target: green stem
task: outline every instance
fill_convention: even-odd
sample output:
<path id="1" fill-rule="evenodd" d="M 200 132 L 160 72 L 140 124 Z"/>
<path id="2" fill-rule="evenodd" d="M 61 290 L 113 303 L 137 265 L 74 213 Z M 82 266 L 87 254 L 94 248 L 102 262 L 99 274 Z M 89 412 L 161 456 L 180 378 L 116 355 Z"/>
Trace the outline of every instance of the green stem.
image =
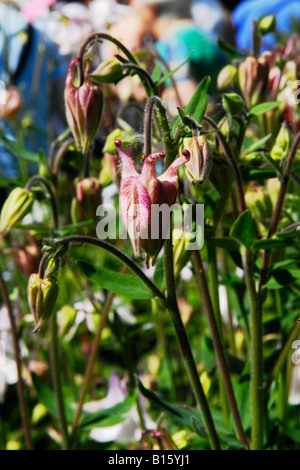
<path id="1" fill-rule="evenodd" d="M 80 76 L 80 85 L 82 85 L 84 80 L 83 59 L 84 54 L 86 49 L 94 42 L 103 42 L 103 40 L 107 40 L 113 43 L 125 54 L 128 59 L 130 63 L 138 66 L 139 65 L 135 58 L 127 48 L 119 41 L 115 38 L 108 34 L 104 33 L 95 33 L 90 35 L 82 45 L 79 52 Z M 151 97 L 151 88 L 149 88 L 148 82 L 145 77 L 141 76 L 140 77 L 143 85 L 147 95 Z"/>
<path id="2" fill-rule="evenodd" d="M 20 354 L 18 342 L 18 336 L 11 304 L 8 293 L 2 274 L 0 269 L 0 286 L 2 291 L 4 303 L 6 306 L 9 319 L 13 344 L 15 363 L 16 361 L 17 375 L 17 385 L 19 402 L 26 444 L 28 450 L 32 450 L 33 448 L 30 429 L 28 413 L 25 399 L 24 388 L 22 379 L 21 366 Z"/>
<path id="3" fill-rule="evenodd" d="M 171 319 L 174 326 L 175 330 L 187 371 L 189 379 L 196 401 L 198 407 L 201 411 L 206 427 L 209 439 L 212 449 L 217 450 L 221 449 L 218 437 L 206 397 L 200 381 L 199 376 L 185 328 L 182 321 L 177 302 L 176 293 L 176 287 L 173 266 L 173 255 L 172 238 L 168 238 L 165 243 L 165 267 L 166 285 L 167 297 Z"/>
<path id="4" fill-rule="evenodd" d="M 52 189 L 49 183 L 42 177 L 38 175 L 33 175 L 28 181 L 26 185 L 26 189 L 30 190 L 30 189 L 35 183 L 39 183 L 43 184 L 49 194 L 52 208 L 53 220 L 52 222 L 54 230 L 58 228 L 58 212 L 56 199 Z"/>
<path id="5" fill-rule="evenodd" d="M 68 236 L 70 237 L 58 238 L 54 239 L 54 242 L 58 244 L 64 244 L 68 246 L 75 243 L 80 244 L 86 243 L 97 247 L 105 250 L 109 252 L 118 258 L 128 266 L 131 270 L 137 274 L 140 278 L 149 288 L 154 294 L 157 297 L 165 303 L 167 299 L 164 295 L 136 264 L 136 263 L 119 250 L 114 246 L 102 240 L 95 238 L 87 236 Z"/>
<path id="6" fill-rule="evenodd" d="M 257 300 L 257 295 L 255 287 L 252 253 L 247 249 L 244 256 L 244 262 L 246 283 L 250 304 L 250 328 L 251 338 L 250 342 L 251 348 L 251 377 L 252 429 L 252 450 L 263 450 L 263 445 L 264 414 L 263 405 L 263 347 L 262 304 L 259 303 L 263 300 L 261 299 Z"/>
<path id="7" fill-rule="evenodd" d="M 86 369 L 83 383 L 79 400 L 75 416 L 72 425 L 72 434 L 74 434 L 78 424 L 84 402 L 88 386 L 92 373 L 102 333 L 104 327 L 108 316 L 113 299 L 115 295 L 114 293 L 110 293 L 108 297 L 102 312 L 100 320 L 93 343 L 91 352 L 89 357 L 88 362 Z"/>
<path id="8" fill-rule="evenodd" d="M 156 86 L 151 77 L 149 73 L 143 68 L 136 64 L 130 63 L 126 63 L 121 65 L 122 68 L 136 71 L 136 73 L 141 79 L 142 80 L 144 78 L 148 84 L 147 89 L 150 88 L 148 92 L 148 96 L 155 95 L 157 91 Z"/>
<path id="9" fill-rule="evenodd" d="M 230 408 L 235 425 L 236 430 L 240 440 L 246 448 L 248 448 L 248 444 L 246 436 L 244 432 L 231 381 L 230 374 L 223 346 L 215 316 L 206 278 L 200 253 L 199 251 L 193 251 L 193 262 L 199 289 L 201 293 L 202 299 L 208 322 L 216 354 L 219 367 L 221 371 Z"/>
<path id="10" fill-rule="evenodd" d="M 63 399 L 61 382 L 60 371 L 59 357 L 58 350 L 57 325 L 56 318 L 56 312 L 53 312 L 50 322 L 51 334 L 51 348 L 52 370 L 52 374 L 55 394 L 57 403 L 60 425 L 62 435 L 63 447 L 64 450 L 68 450 L 69 446 L 69 439 L 66 419 L 64 406 Z"/>
<path id="11" fill-rule="evenodd" d="M 300 143 L 300 131 L 296 136 L 292 147 L 288 157 L 280 187 L 278 196 L 275 208 L 271 220 L 268 234 L 267 239 L 269 239 L 276 233 L 278 226 L 280 218 L 285 197 L 287 190 L 294 161 L 298 147 Z M 260 277 L 259 288 L 260 292 L 266 282 L 271 251 L 266 249 L 263 256 L 261 272 Z"/>

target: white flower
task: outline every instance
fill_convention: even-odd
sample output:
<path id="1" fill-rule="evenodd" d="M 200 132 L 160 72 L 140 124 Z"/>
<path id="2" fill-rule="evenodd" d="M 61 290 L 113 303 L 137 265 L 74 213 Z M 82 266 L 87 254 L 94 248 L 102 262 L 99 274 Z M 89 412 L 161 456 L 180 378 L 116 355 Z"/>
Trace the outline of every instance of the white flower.
<path id="1" fill-rule="evenodd" d="M 124 443 L 141 440 L 142 434 L 142 430 L 140 425 L 140 421 L 136 405 L 135 404 L 127 414 L 124 421 L 113 426 L 97 428 L 93 428 L 90 432 L 90 438 L 98 442 L 108 442 L 113 441 L 116 443 Z M 119 403 L 122 403 L 127 395 L 126 388 L 115 371 L 110 377 L 108 393 L 104 399 L 90 402 L 83 406 L 84 411 L 93 413 L 105 409 L 110 408 Z M 143 397 L 139 396 L 139 401 L 146 429 L 151 430 L 155 429 L 156 426 L 146 410 L 145 401 Z"/>

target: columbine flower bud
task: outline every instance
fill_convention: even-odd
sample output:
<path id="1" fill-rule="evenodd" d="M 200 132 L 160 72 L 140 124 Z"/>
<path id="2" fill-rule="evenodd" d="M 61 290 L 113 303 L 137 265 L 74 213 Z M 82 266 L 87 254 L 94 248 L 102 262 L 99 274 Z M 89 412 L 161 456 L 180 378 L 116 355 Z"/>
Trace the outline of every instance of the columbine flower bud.
<path id="1" fill-rule="evenodd" d="M 234 93 L 224 93 L 222 96 L 222 103 L 225 110 L 226 111 L 231 114 L 241 114 L 244 108 L 245 104 L 243 100 L 238 94 Z"/>
<path id="2" fill-rule="evenodd" d="M 190 154 L 190 158 L 185 166 L 185 170 L 187 178 L 194 184 L 202 184 L 207 178 L 209 174 L 212 164 L 212 154 L 210 146 L 207 140 L 204 136 L 194 136 L 190 138 L 185 138 L 183 142 L 183 147 L 188 150 Z"/>
<path id="3" fill-rule="evenodd" d="M 250 108 L 261 102 L 268 85 L 268 80 L 269 66 L 268 57 L 266 54 L 257 59 L 251 56 L 247 57 L 239 66 L 239 84 L 247 105 Z"/>
<path id="4" fill-rule="evenodd" d="M 78 219 L 83 221 L 93 219 L 95 218 L 97 208 L 100 203 L 101 196 L 100 185 L 96 178 L 89 177 L 87 178 L 83 178 L 78 180 L 76 184 L 76 201 L 75 203 L 78 214 Z"/>
<path id="5" fill-rule="evenodd" d="M 187 248 L 190 243 L 195 241 L 195 234 L 178 229 L 173 229 L 173 241 L 174 263 L 174 273 L 177 278 L 181 271 L 186 265 L 190 259 L 193 251 Z"/>
<path id="6" fill-rule="evenodd" d="M 3 206 L 0 217 L 0 233 L 10 230 L 28 213 L 30 209 L 34 199 L 33 193 L 28 190 L 23 188 L 17 187 L 10 193 Z"/>
<path id="7" fill-rule="evenodd" d="M 112 59 L 101 62 L 97 68 L 92 72 L 88 75 L 93 79 L 91 80 L 101 83 L 114 83 L 121 79 L 123 75 L 123 70 L 121 65 L 119 61 L 115 59 Z"/>
<path id="8" fill-rule="evenodd" d="M 238 72 L 236 67 L 232 65 L 228 64 L 221 70 L 218 76 L 217 81 L 217 85 L 218 89 L 225 89 L 230 87 L 236 83 L 237 81 L 237 76 Z"/>
<path id="9" fill-rule="evenodd" d="M 36 332 L 42 328 L 46 324 L 50 317 L 54 309 L 58 294 L 58 289 L 57 280 L 53 277 L 40 278 L 38 274 L 32 274 L 29 279 L 28 286 L 28 302 L 35 321 L 35 327 L 33 332 Z"/>
<path id="10" fill-rule="evenodd" d="M 89 79 L 86 77 L 82 85 L 78 87 L 75 86 L 73 82 L 74 68 L 79 59 L 77 58 L 71 62 L 66 82 L 65 93 L 65 104 L 67 121 L 75 139 L 77 146 L 81 147 L 83 153 L 87 152 L 99 125 L 102 114 L 103 102 L 103 94 L 101 89 L 97 86 L 92 86 Z"/>
<path id="11" fill-rule="evenodd" d="M 276 19 L 274 14 L 270 14 L 272 15 L 267 15 L 262 17 L 259 22 L 258 25 L 258 27 L 261 33 L 264 35 L 272 32 L 275 31 L 276 25 Z"/>
<path id="12" fill-rule="evenodd" d="M 272 214 L 273 209 L 272 208 L 272 203 L 269 195 L 266 189 L 262 186 L 258 186 L 253 183 L 251 183 L 245 193 L 245 200 L 246 204 L 251 211 L 254 215 L 260 222 L 264 223 L 269 220 Z"/>
<path id="13" fill-rule="evenodd" d="M 1 102 L 0 109 L 0 119 L 12 119 L 16 117 L 21 107 L 22 103 L 22 99 L 20 93 L 16 87 L 10 87 L 0 91 Z"/>
<path id="14" fill-rule="evenodd" d="M 286 123 L 283 123 L 276 138 L 275 143 L 272 148 L 271 151 L 271 156 L 275 161 L 280 162 L 282 158 L 283 157 L 288 155 L 291 146 L 292 140 L 292 135 Z"/>
<path id="15" fill-rule="evenodd" d="M 177 170 L 179 166 L 188 162 L 190 155 L 189 150 L 183 150 L 183 156 L 175 160 L 161 176 L 157 177 L 155 163 L 155 159 L 166 157 L 164 152 L 148 155 L 145 160 L 142 169 L 141 174 L 138 173 L 132 160 L 124 151 L 121 141 L 117 139 L 115 142 L 122 164 L 120 191 L 120 207 L 123 220 L 131 239 L 135 255 L 140 257 L 142 250 L 146 253 L 146 261 L 148 268 L 151 260 L 153 265 L 163 245 L 166 237 L 162 236 L 165 224 L 169 224 L 169 217 L 159 217 L 155 221 L 153 205 L 160 206 L 164 204 L 170 208 L 175 202 L 178 190 L 178 177 Z M 157 236 L 152 237 L 154 231 Z"/>

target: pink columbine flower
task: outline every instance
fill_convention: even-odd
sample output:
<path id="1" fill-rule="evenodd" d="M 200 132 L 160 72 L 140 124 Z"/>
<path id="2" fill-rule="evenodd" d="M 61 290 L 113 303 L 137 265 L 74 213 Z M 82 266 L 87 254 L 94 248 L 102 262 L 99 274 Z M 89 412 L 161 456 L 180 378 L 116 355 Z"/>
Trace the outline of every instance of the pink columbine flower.
<path id="1" fill-rule="evenodd" d="M 183 150 L 183 156 L 174 161 L 161 176 L 157 177 L 155 162 L 156 158 L 165 158 L 164 152 L 147 155 L 140 175 L 136 169 L 133 160 L 127 155 L 122 147 L 121 141 L 118 138 L 115 142 L 122 165 L 120 191 L 120 207 L 122 216 L 127 230 L 132 242 L 135 255 L 140 257 L 142 249 L 146 254 L 146 261 L 148 268 L 151 260 L 153 265 L 155 260 L 161 249 L 164 243 L 164 239 L 161 235 L 163 232 L 163 225 L 165 221 L 160 217 L 158 221 L 152 218 L 153 213 L 152 206 L 166 204 L 170 208 L 175 202 L 178 190 L 178 178 L 177 171 L 178 167 L 189 161 L 190 155 L 189 150 Z M 151 224 L 158 223 L 160 227 L 154 227 L 154 231 L 159 234 L 159 237 L 151 238 L 152 229 Z"/>

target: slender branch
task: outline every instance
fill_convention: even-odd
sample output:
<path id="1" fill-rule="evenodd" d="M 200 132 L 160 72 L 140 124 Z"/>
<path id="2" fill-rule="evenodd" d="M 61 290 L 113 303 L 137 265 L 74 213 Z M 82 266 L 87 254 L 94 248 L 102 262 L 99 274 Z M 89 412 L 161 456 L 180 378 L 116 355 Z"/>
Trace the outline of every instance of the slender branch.
<path id="1" fill-rule="evenodd" d="M 137 75 L 142 79 L 143 77 L 147 82 L 152 92 L 147 92 L 150 94 L 148 95 L 155 94 L 156 94 L 157 90 L 157 88 L 150 75 L 145 69 L 138 65 L 134 63 L 126 63 L 121 65 L 122 68 L 136 71 Z"/>
<path id="2" fill-rule="evenodd" d="M 218 138 L 221 143 L 229 164 L 233 172 L 236 183 L 238 195 L 239 200 L 240 212 L 244 212 L 246 209 L 243 186 L 241 175 L 237 164 L 232 154 L 231 150 L 226 141 L 222 133 L 218 127 L 212 119 L 207 116 L 203 116 L 203 120 L 209 124 L 217 133 Z"/>
<path id="3" fill-rule="evenodd" d="M 50 320 L 51 336 L 51 348 L 52 370 L 52 374 L 54 387 L 58 410 L 61 431 L 62 435 L 63 443 L 63 447 L 66 451 L 69 447 L 69 439 L 66 419 L 62 392 L 60 372 L 59 362 L 58 345 L 57 331 L 56 312 L 53 312 Z"/>
<path id="4" fill-rule="evenodd" d="M 21 370 L 21 364 L 19 347 L 18 342 L 18 337 L 14 318 L 12 308 L 9 297 L 8 292 L 0 269 L 0 285 L 3 295 L 3 299 L 6 306 L 10 323 L 13 344 L 15 361 L 17 370 L 17 383 L 18 395 L 23 426 L 27 449 L 32 451 L 33 447 L 29 423 L 29 418 L 26 405 Z"/>
<path id="5" fill-rule="evenodd" d="M 193 252 L 193 262 L 199 289 L 201 293 L 206 314 L 218 362 L 222 374 L 230 408 L 233 418 L 238 436 L 240 440 L 247 449 L 248 447 L 247 437 L 244 432 L 231 380 L 230 373 L 227 362 L 215 315 L 210 294 L 209 291 L 201 257 L 199 250 Z"/>
<path id="6" fill-rule="evenodd" d="M 296 136 L 288 157 L 280 187 L 278 196 L 275 208 L 271 219 L 270 226 L 268 234 L 267 239 L 271 238 L 276 232 L 278 227 L 279 222 L 284 201 L 288 186 L 289 181 L 291 174 L 293 164 L 300 141 L 300 131 Z M 264 252 L 261 271 L 260 278 L 259 287 L 260 291 L 265 284 L 267 279 L 267 275 L 270 258 L 271 250 L 265 250 Z"/>
<path id="7" fill-rule="evenodd" d="M 102 312 L 100 320 L 93 343 L 91 352 L 88 361 L 85 374 L 80 396 L 75 416 L 72 425 L 72 434 L 74 434 L 78 424 L 87 390 L 90 380 L 93 369 L 96 356 L 102 332 L 106 322 L 110 309 L 115 294 L 111 292 L 108 297 Z"/>
<path id="8" fill-rule="evenodd" d="M 69 139 L 63 144 L 59 150 L 55 159 L 55 161 L 53 164 L 53 171 L 54 175 L 57 175 L 58 173 L 61 161 L 66 151 L 73 142 L 74 144 L 74 139 L 72 138 L 70 139 Z"/>
<path id="9" fill-rule="evenodd" d="M 52 207 L 53 217 L 53 225 L 54 229 L 58 229 L 58 213 L 56 199 L 52 189 L 49 183 L 42 177 L 38 175 L 33 175 L 28 181 L 26 185 L 26 189 L 30 190 L 30 189 L 34 184 L 38 182 L 44 185 L 50 197 Z"/>
<path id="10" fill-rule="evenodd" d="M 134 261 L 133 261 L 114 246 L 102 240 L 87 236 L 68 236 L 70 237 L 58 238 L 54 239 L 54 242 L 68 245 L 76 243 L 79 244 L 85 243 L 90 244 L 103 249 L 109 252 L 118 258 L 123 262 L 133 271 L 137 274 L 140 278 L 149 288 L 154 294 L 157 297 L 165 303 L 167 298 L 164 295 L 136 264 Z"/>
<path id="11" fill-rule="evenodd" d="M 172 237 L 171 237 L 165 241 L 165 271 L 167 296 L 169 307 L 170 316 L 175 329 L 181 351 L 186 367 L 189 378 L 196 401 L 197 405 L 201 412 L 205 423 L 209 439 L 212 449 L 217 450 L 221 449 L 218 436 L 215 427 L 209 407 L 199 376 L 194 358 L 192 352 L 189 340 L 187 336 L 185 328 L 182 321 L 178 306 L 176 295 L 176 285 L 174 276 L 173 261 L 173 256 Z"/>
<path id="12" fill-rule="evenodd" d="M 87 38 L 82 45 L 79 52 L 80 64 L 80 84 L 82 84 L 84 80 L 84 74 L 82 65 L 83 63 L 83 57 L 87 48 L 95 42 L 103 42 L 103 40 L 107 40 L 113 43 L 126 55 L 130 62 L 138 65 L 134 57 L 128 49 L 119 41 L 115 38 L 108 34 L 104 33 L 95 33 L 87 37 Z"/>

